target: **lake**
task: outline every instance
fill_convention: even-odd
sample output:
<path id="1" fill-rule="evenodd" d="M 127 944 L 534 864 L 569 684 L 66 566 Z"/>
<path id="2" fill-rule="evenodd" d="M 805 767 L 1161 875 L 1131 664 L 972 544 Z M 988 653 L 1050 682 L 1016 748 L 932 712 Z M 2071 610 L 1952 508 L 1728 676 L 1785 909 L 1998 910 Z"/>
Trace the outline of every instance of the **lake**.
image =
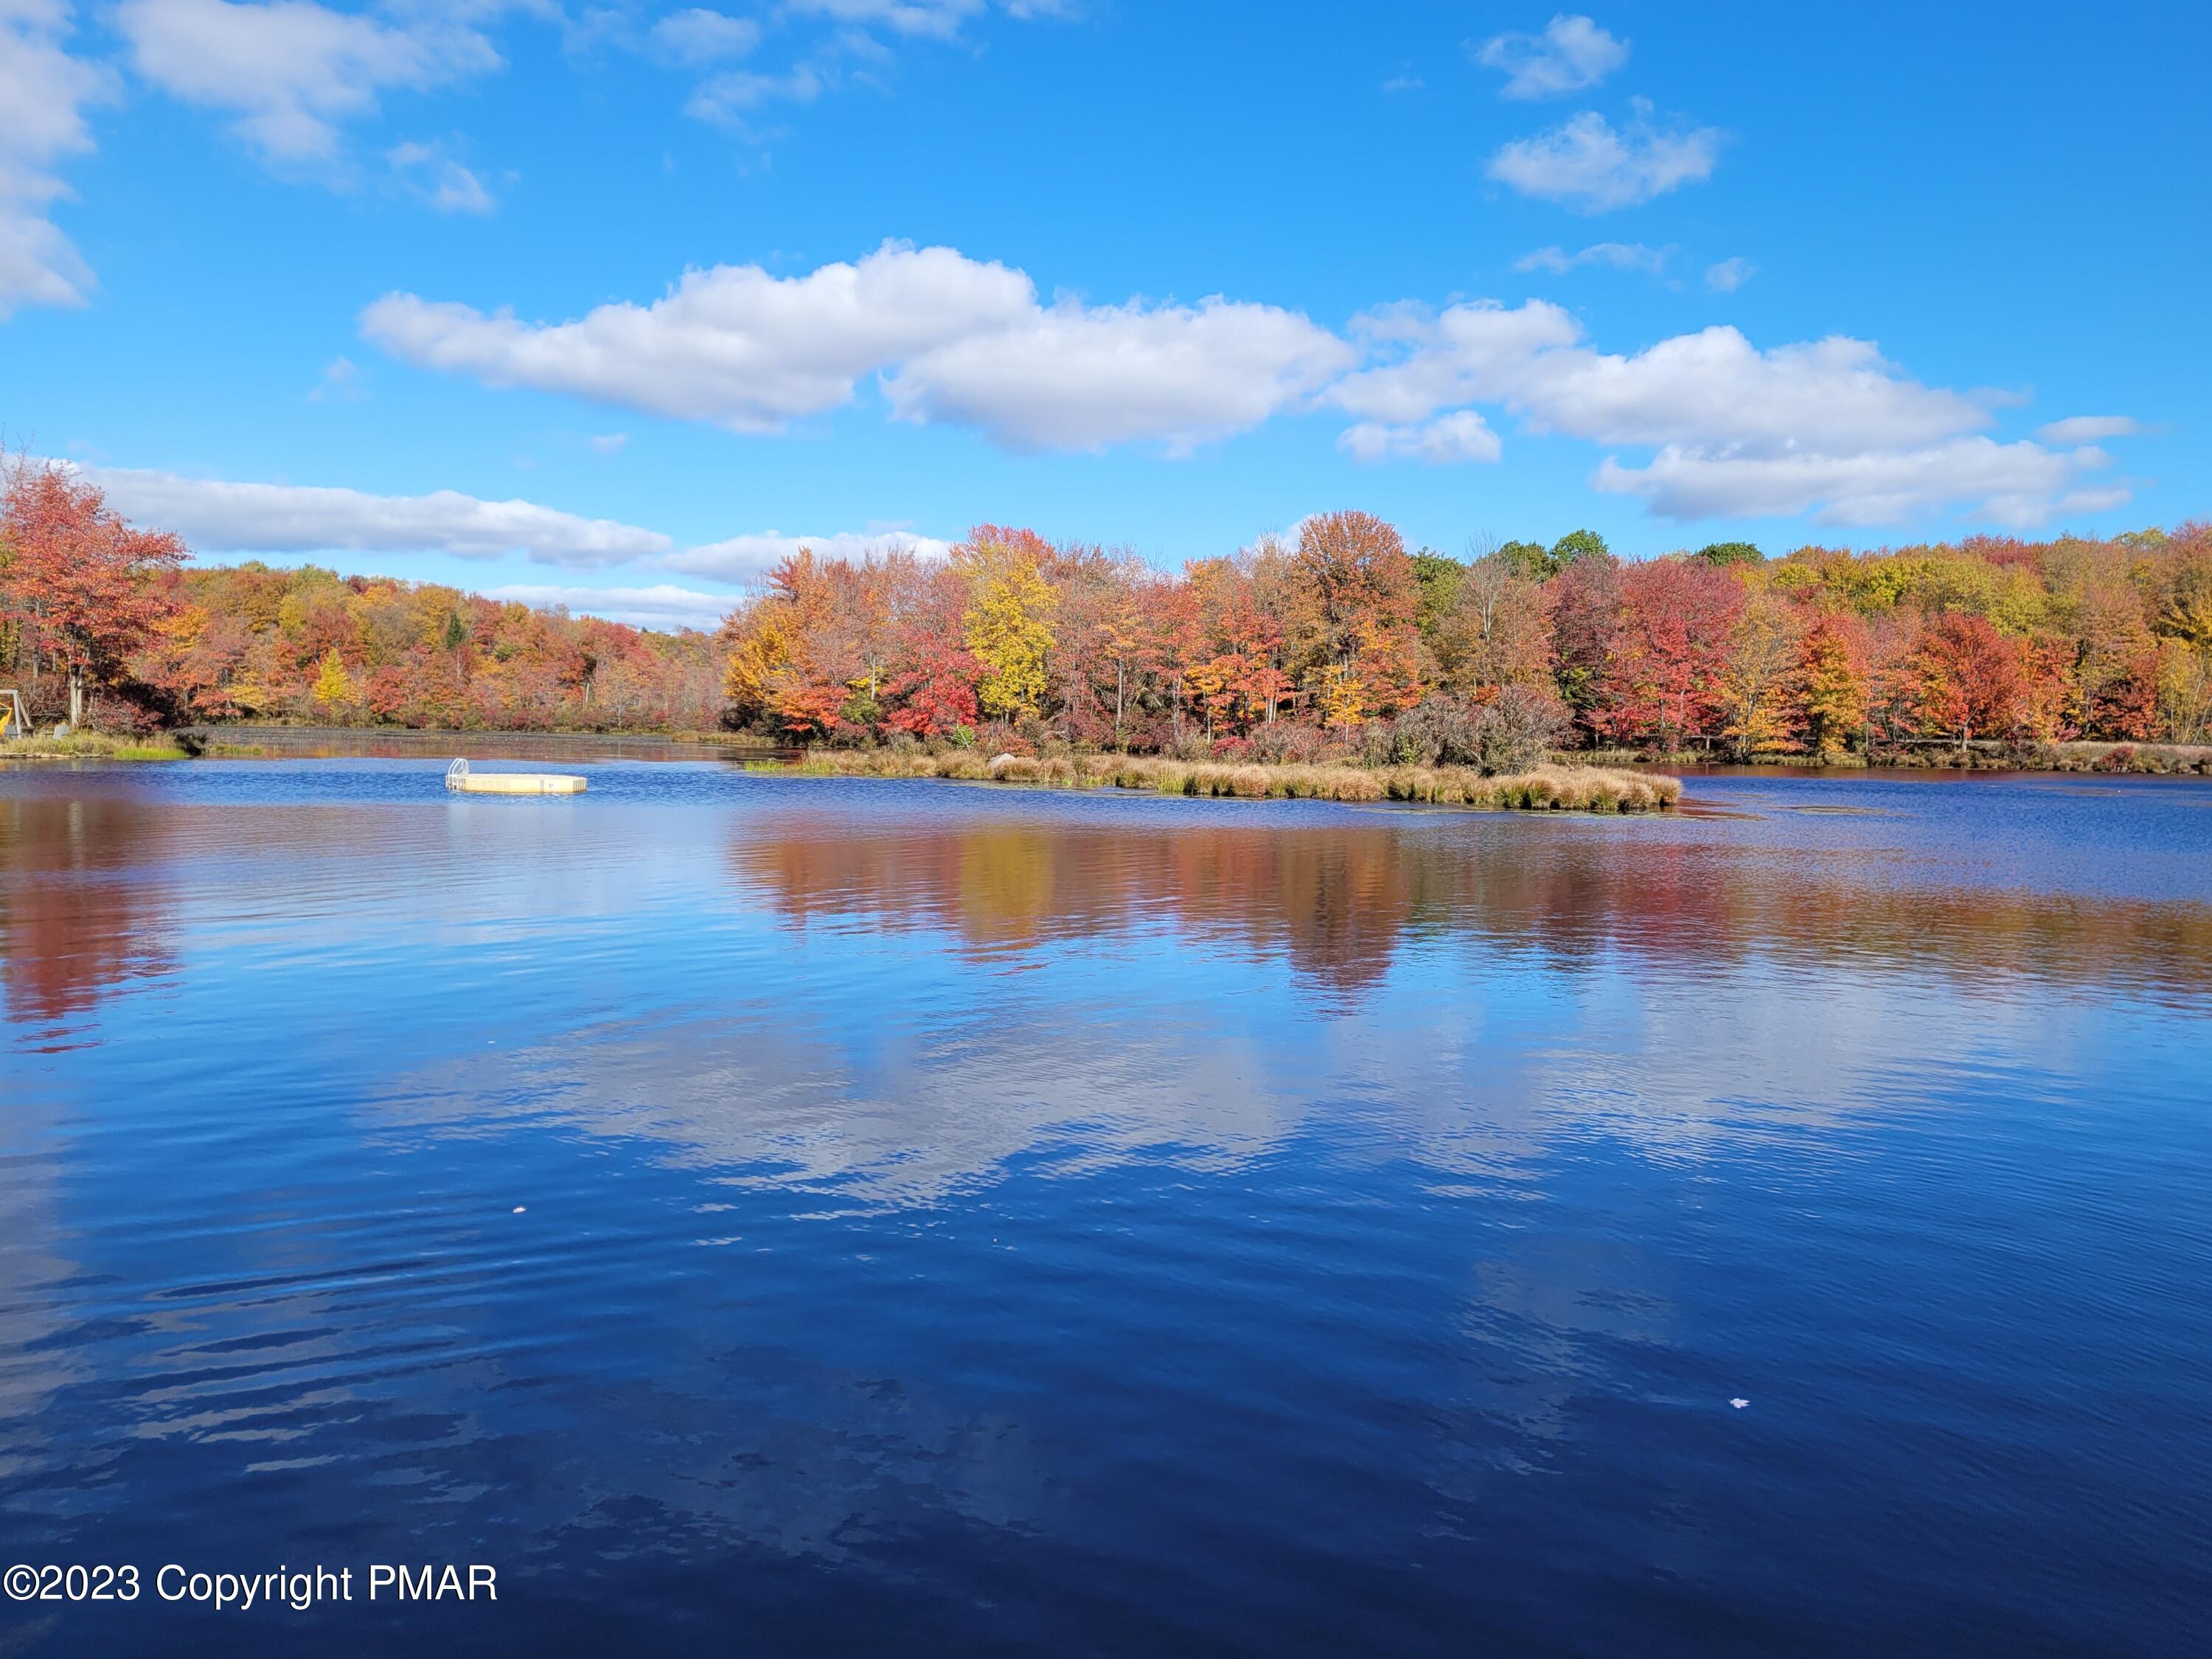
<path id="1" fill-rule="evenodd" d="M 1613 819 L 1170 799 L 772 775 L 573 746 L 591 793 L 556 800 L 448 797 L 432 755 L 0 773 L 0 1563 L 138 1565 L 137 1601 L 0 1603 L 0 1653 L 772 1655 L 2175 1655 L 2203 1650 L 2212 1560 L 2212 781 L 1702 775 L 1679 816 Z M 208 1573 L 351 1567 L 356 1600 L 303 1610 L 161 1601 L 152 1576 L 167 1564 Z M 360 1574 L 385 1562 L 492 1565 L 498 1601 L 365 1605 Z"/>

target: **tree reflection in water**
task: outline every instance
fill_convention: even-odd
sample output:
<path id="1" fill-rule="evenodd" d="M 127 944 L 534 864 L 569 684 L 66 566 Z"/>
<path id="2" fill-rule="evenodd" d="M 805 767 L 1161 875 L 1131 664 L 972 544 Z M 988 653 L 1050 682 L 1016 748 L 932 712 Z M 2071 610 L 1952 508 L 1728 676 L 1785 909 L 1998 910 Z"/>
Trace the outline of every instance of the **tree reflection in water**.
<path id="1" fill-rule="evenodd" d="M 807 814 L 750 823 L 730 848 L 731 866 L 747 893 L 795 928 L 827 923 L 937 931 L 972 957 L 1033 952 L 1067 942 L 1159 927 L 1285 959 L 1299 976 L 1343 997 L 1371 988 L 1411 942 L 1534 954 L 1557 968 L 1622 955 L 1650 968 L 1692 974 L 1739 967 L 1751 961 L 1938 973 L 1968 987 L 2000 977 L 2158 995 L 2198 996 L 2212 985 L 2212 907 L 1928 880 L 1893 848 L 1859 846 L 1780 857 L 1737 845 L 1625 826 L 1466 820 L 1401 812 L 1376 823 L 1136 826 L 995 820 L 865 829 Z"/>
<path id="2" fill-rule="evenodd" d="M 92 1010 L 105 994 L 125 981 L 155 977 L 174 966 L 166 934 L 172 896 L 162 867 L 175 818 L 173 808 L 140 797 L 74 793 L 0 796 L 0 981 L 10 1019 L 50 1029 L 49 1036 Z"/>

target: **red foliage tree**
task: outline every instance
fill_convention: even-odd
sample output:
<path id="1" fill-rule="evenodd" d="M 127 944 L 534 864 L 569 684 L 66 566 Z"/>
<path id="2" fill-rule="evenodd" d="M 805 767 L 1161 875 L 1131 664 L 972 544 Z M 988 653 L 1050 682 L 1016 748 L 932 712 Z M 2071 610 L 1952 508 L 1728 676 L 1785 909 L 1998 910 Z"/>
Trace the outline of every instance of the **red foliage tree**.
<path id="1" fill-rule="evenodd" d="M 1743 588 L 1729 569 L 1698 561 L 1668 557 L 1629 566 L 1620 578 L 1620 617 L 1599 678 L 1594 726 L 1608 736 L 1671 748 L 1686 737 L 1711 734 L 1720 708 L 1720 676 L 1727 659 L 1731 629 L 1743 608 Z"/>
<path id="2" fill-rule="evenodd" d="M 130 655 L 143 645 L 172 608 L 170 590 L 159 578 L 182 562 L 185 548 L 175 534 L 136 531 L 106 505 L 102 491 L 60 466 L 19 458 L 8 463 L 0 489 L 0 544 L 4 544 L 4 590 L 9 611 L 37 652 L 52 658 L 68 673 L 70 725 L 82 724 L 88 684 L 114 683 Z"/>
<path id="3" fill-rule="evenodd" d="M 1905 665 L 1923 729 L 1930 735 L 1953 738 L 1962 749 L 1976 737 L 2011 732 L 2019 719 L 2027 687 L 2026 654 L 2020 641 L 2002 635 L 1983 617 L 1947 612 L 1928 621 Z"/>

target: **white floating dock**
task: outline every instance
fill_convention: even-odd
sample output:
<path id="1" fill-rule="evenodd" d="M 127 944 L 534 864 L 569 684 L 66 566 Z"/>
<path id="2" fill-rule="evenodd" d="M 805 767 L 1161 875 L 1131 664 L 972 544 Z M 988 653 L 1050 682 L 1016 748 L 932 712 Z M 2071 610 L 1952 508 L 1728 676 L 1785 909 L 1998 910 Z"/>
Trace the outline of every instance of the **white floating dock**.
<path id="1" fill-rule="evenodd" d="M 465 758 L 456 758 L 447 769 L 445 787 L 453 792 L 515 795 L 574 794 L 585 792 L 587 784 L 584 776 L 573 775 L 515 773 L 472 773 Z"/>

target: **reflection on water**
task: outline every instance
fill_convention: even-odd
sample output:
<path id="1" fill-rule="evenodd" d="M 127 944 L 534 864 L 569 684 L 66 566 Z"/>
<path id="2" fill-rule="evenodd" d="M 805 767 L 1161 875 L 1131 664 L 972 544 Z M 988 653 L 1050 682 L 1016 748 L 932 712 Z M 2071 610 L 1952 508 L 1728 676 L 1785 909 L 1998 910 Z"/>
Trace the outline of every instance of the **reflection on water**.
<path id="1" fill-rule="evenodd" d="M 167 969 L 165 848 L 168 815 L 141 799 L 75 797 L 0 796 L 0 976 L 11 1019 L 58 1026 L 89 1008 L 106 988 Z"/>
<path id="2" fill-rule="evenodd" d="M 2212 787 L 1717 777 L 1695 786 L 1715 815 L 1620 823 L 772 778 L 582 750 L 592 792 L 556 802 L 447 798 L 434 756 L 0 775 L 0 1559 L 489 1560 L 506 1591 L 496 1611 L 184 1620 L 169 1607 L 48 1608 L 0 1630 L 0 1651 L 766 1653 L 1412 1653 L 1736 1654 L 2185 1651 L 2207 1609 L 2212 1291 L 2202 1084 L 2212 1051 Z"/>
<path id="3" fill-rule="evenodd" d="M 1003 824 L 851 830 L 830 817 L 804 814 L 746 828 L 731 844 L 731 865 L 748 890 L 790 924 L 859 917 L 889 927 L 939 929 L 978 955 L 1033 950 L 1128 928 L 1165 925 L 1194 939 L 1238 945 L 1259 957 L 1278 953 L 1316 982 L 1350 994 L 1376 982 L 1407 939 L 1443 939 L 1472 950 L 1526 949 L 1565 966 L 1621 950 L 1685 972 L 1774 954 L 1923 969 L 1978 982 L 2000 974 L 2051 981 L 2203 992 L 2212 960 L 2212 907 L 2198 900 L 2118 901 L 2075 893 L 1937 885 L 1910 880 L 1894 848 L 1842 849 L 1824 858 L 1764 859 L 1709 842 L 1593 840 L 1576 827 L 1545 824 L 1534 834 L 1454 835 L 1449 824 L 1333 823 L 1327 828 Z"/>

